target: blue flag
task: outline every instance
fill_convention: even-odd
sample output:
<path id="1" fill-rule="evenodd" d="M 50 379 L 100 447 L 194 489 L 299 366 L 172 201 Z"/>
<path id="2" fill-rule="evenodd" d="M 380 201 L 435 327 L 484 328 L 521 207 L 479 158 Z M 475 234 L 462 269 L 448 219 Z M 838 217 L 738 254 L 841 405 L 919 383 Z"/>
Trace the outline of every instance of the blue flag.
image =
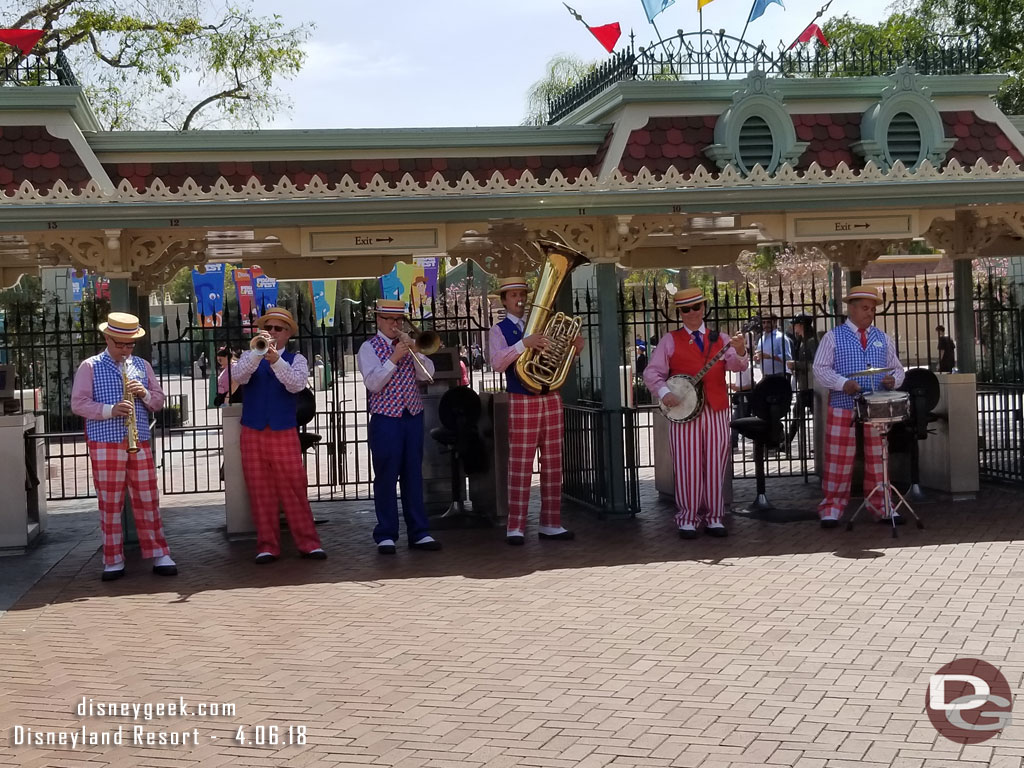
<path id="1" fill-rule="evenodd" d="M 654 18 L 668 7 L 674 3 L 674 0 L 641 0 L 648 18 L 649 22 L 653 23 Z"/>
<path id="2" fill-rule="evenodd" d="M 784 9 L 786 8 L 781 0 L 754 0 L 747 23 L 750 23 L 763 15 L 768 5 L 772 3 L 777 3 Z"/>

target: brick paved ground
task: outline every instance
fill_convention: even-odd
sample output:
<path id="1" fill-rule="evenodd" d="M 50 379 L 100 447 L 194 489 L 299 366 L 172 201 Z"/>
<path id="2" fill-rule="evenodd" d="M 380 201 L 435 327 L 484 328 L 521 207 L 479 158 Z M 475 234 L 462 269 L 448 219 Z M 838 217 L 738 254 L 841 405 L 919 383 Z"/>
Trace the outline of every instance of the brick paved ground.
<path id="1" fill-rule="evenodd" d="M 987 487 L 977 502 L 923 504 L 924 532 L 907 525 L 895 541 L 878 525 L 864 523 L 852 532 L 821 530 L 813 521 L 776 524 L 733 517 L 730 539 L 686 542 L 674 539 L 668 507 L 647 497 L 640 519 L 602 522 L 578 510 L 567 515 L 580 537 L 575 543 L 529 541 L 525 548 L 508 548 L 497 529 L 444 532 L 444 553 L 408 552 L 381 559 L 369 544 L 372 513 L 367 504 L 317 505 L 330 560 L 316 563 L 289 557 L 267 568 L 253 565 L 251 542 L 227 543 L 217 529 L 224 519 L 216 502 L 166 509 L 168 535 L 183 572 L 176 580 L 153 576 L 131 557 L 129 578 L 103 585 L 93 514 L 67 508 L 53 517 L 49 542 L 27 557 L 0 559 L 0 583 L 50 570 L 0 618 L 0 766 L 413 766 L 929 766 L 1021 766 L 1024 726 L 1014 725 L 983 745 L 962 748 L 937 736 L 922 711 L 928 675 L 954 657 L 975 654 L 1001 667 L 1018 696 L 1024 689 L 1023 505 L 1019 489 Z M 56 748 L 12 746 L 13 726 L 110 731 L 122 723 L 170 733 L 198 729 L 199 746 Z M 74 707 L 84 697 L 103 702 L 155 703 L 183 697 L 193 711 L 182 718 L 78 717 Z M 306 746 L 236 745 L 236 729 L 251 740 L 258 725 L 306 726 Z M 773 485 L 773 498 L 813 506 L 814 488 L 793 481 Z M 235 716 L 200 719 L 194 709 L 201 701 L 236 705 Z M 750 483 L 742 483 L 736 497 L 750 498 Z"/>

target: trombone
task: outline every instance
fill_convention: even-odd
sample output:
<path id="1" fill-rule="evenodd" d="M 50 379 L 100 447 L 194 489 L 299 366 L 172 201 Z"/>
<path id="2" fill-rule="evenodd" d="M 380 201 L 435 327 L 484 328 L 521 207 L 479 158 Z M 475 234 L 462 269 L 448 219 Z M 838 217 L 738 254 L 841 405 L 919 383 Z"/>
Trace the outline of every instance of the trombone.
<path id="1" fill-rule="evenodd" d="M 441 340 L 439 334 L 431 330 L 422 331 L 410 321 L 407 317 L 403 317 L 404 328 L 400 333 L 400 338 L 412 347 L 412 360 L 426 378 L 429 383 L 434 383 L 434 379 L 417 356 L 417 354 L 430 355 L 438 351 L 441 346 Z M 412 335 L 406 332 L 405 328 L 411 331 Z"/>

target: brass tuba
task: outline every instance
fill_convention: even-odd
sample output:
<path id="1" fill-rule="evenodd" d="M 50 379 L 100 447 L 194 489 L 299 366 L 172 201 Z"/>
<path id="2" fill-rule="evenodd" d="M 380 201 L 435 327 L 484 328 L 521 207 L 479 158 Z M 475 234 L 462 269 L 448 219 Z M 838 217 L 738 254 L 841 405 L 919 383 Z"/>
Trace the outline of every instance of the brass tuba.
<path id="1" fill-rule="evenodd" d="M 546 350 L 526 349 L 516 362 L 516 371 L 521 382 L 526 389 L 537 394 L 544 394 L 561 388 L 567 379 L 575 354 L 573 343 L 581 328 L 582 319 L 568 316 L 561 312 L 554 312 L 554 303 L 559 290 L 574 268 L 590 262 L 587 257 L 564 244 L 548 240 L 537 240 L 536 245 L 544 254 L 546 259 L 524 332 L 524 337 L 541 332 L 550 339 Z"/>

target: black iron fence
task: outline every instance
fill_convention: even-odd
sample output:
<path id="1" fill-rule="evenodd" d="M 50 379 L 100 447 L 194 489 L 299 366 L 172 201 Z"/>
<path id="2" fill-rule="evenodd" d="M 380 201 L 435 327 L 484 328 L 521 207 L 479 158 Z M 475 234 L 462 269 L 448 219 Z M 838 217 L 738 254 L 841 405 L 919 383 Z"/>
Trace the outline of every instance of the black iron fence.
<path id="1" fill-rule="evenodd" d="M 31 56 L 22 56 L 15 54 L 0 60 L 0 86 L 27 86 L 54 85 L 78 87 L 79 83 L 73 72 L 67 57 L 61 49 L 51 55 Z"/>
<path id="2" fill-rule="evenodd" d="M 929 39 L 906 45 L 876 44 L 854 47 L 841 45 L 825 46 L 818 44 L 790 49 L 756 44 L 723 33 L 704 30 L 677 34 L 642 47 L 636 46 L 632 38 L 628 47 L 614 54 L 564 93 L 549 101 L 549 122 L 556 122 L 618 82 L 726 79 L 745 76 L 756 69 L 774 77 L 859 77 L 889 75 L 905 64 L 924 75 L 954 75 L 984 72 L 987 66 L 986 49 L 976 36 Z"/>

